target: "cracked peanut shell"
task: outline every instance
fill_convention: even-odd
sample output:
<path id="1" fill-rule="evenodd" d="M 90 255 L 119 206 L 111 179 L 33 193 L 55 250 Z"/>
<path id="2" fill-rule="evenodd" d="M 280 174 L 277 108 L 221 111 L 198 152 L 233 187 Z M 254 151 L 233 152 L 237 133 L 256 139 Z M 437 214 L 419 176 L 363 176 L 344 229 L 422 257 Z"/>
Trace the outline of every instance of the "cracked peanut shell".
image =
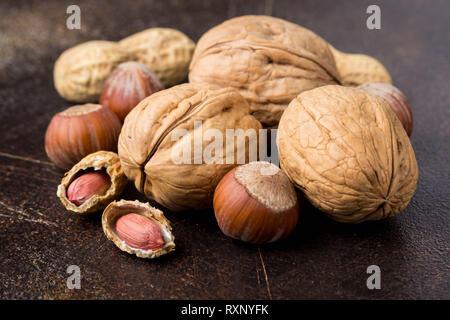
<path id="1" fill-rule="evenodd" d="M 186 77 L 188 72 L 189 64 L 191 60 L 195 45 L 193 41 L 183 33 L 177 30 L 169 28 L 151 28 L 132 35 L 123 39 L 118 43 L 120 48 L 127 52 L 131 60 L 142 63 L 155 73 L 166 88 L 177 84 L 183 81 Z"/>
<path id="2" fill-rule="evenodd" d="M 153 94 L 139 103 L 126 117 L 119 139 L 118 150 L 123 169 L 128 178 L 133 181 L 137 189 L 149 198 L 174 211 L 205 209 L 211 206 L 215 187 L 226 173 L 238 164 L 246 163 L 250 160 L 257 160 L 257 149 L 252 152 L 244 139 L 226 139 L 226 129 L 241 129 L 245 132 L 250 129 L 256 135 L 257 140 L 261 124 L 249 112 L 249 105 L 236 89 L 214 87 L 203 84 L 182 84 Z M 213 139 L 207 137 L 207 133 L 217 133 L 224 139 L 215 155 L 208 160 L 203 156 Z M 203 143 L 199 155 L 194 149 L 194 139 Z M 227 162 L 227 153 L 235 157 Z M 195 123 L 202 125 L 197 127 L 194 134 Z M 236 158 L 239 154 L 243 155 L 241 159 Z"/>
<path id="3" fill-rule="evenodd" d="M 156 258 L 175 250 L 175 238 L 172 233 L 172 229 L 169 220 L 164 215 L 162 211 L 149 205 L 149 203 L 143 203 L 136 200 L 134 201 L 121 200 L 117 202 L 115 201 L 109 204 L 105 209 L 102 216 L 102 227 L 104 232 L 108 239 L 112 241 L 119 249 L 128 253 L 133 254 L 141 258 Z M 133 248 L 120 238 L 116 231 L 116 223 L 119 218 L 130 213 L 134 213 L 145 216 L 157 223 L 160 228 L 164 243 L 161 248 L 145 250 L 137 248 Z"/>
<path id="4" fill-rule="evenodd" d="M 302 92 L 320 86 L 332 84 L 339 84 L 339 78 L 334 59 L 327 42 L 310 30 L 284 20 L 267 16 L 243 16 L 228 20 L 206 32 L 198 42 L 190 67 L 189 80 L 194 83 L 204 82 L 224 86 L 231 86 L 237 88 L 250 104 L 252 114 L 266 127 L 276 126 L 283 112 L 292 99 Z"/>
<path id="5" fill-rule="evenodd" d="M 400 122 L 385 100 L 358 89 L 338 86 L 325 86 L 301 94 L 293 100 L 281 118 L 277 139 L 281 167 L 299 189 L 303 191 L 311 203 L 333 219 L 342 222 L 358 223 L 368 220 L 377 220 L 392 216 L 403 210 L 409 203 L 415 191 L 418 178 L 418 168 L 415 156 L 408 137 Z"/>
<path id="6" fill-rule="evenodd" d="M 119 196 L 123 191 L 127 183 L 127 179 L 122 169 L 118 155 L 116 153 L 107 151 L 99 151 L 88 155 L 75 165 L 70 171 L 66 172 L 60 184 L 57 189 L 57 195 L 67 210 L 80 214 L 87 214 L 103 210 L 108 204 Z M 102 170 L 103 168 L 111 179 L 111 185 L 104 195 L 94 195 L 79 206 L 76 205 L 67 199 L 67 191 L 71 182 L 81 175 L 85 172 Z"/>

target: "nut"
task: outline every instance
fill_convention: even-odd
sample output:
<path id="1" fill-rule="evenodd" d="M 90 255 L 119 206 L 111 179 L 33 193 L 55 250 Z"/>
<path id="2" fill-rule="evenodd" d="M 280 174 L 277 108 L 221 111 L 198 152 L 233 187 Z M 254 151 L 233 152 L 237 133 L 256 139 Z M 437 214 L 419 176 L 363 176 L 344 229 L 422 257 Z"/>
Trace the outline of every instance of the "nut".
<path id="1" fill-rule="evenodd" d="M 100 104 L 112 110 L 120 119 L 123 122 L 126 116 L 141 100 L 157 91 L 164 89 L 161 83 L 153 72 L 144 65 L 137 62 L 125 62 L 117 66 L 106 81 L 100 98 Z"/>
<path id="2" fill-rule="evenodd" d="M 136 61 L 144 64 L 157 75 L 165 87 L 170 87 L 183 81 L 187 75 L 189 65 L 195 45 L 196 44 L 183 33 L 177 30 L 168 28 L 151 28 L 132 35 L 119 41 L 119 46 L 128 53 L 130 60 Z"/>
<path id="3" fill-rule="evenodd" d="M 200 210 L 211 206 L 214 190 L 221 178 L 241 161 L 246 164 L 252 155 L 257 161 L 257 152 L 251 153 L 245 139 L 226 139 L 226 129 L 241 129 L 246 132 L 254 133 L 256 142 L 261 125 L 249 112 L 249 105 L 235 88 L 215 88 L 207 85 L 191 84 L 183 84 L 156 93 L 141 101 L 126 117 L 119 139 L 118 149 L 124 171 L 128 178 L 134 182 L 137 189 L 151 199 L 174 211 L 191 209 Z M 212 130 L 223 138 L 212 161 L 205 161 L 203 146 L 207 147 L 212 143 L 206 134 Z M 201 143 L 200 153 L 201 157 L 196 156 L 195 146 Z M 174 155 L 183 154 L 182 159 L 174 159 Z M 234 159 L 227 158 L 234 153 Z M 238 159 L 240 153 L 242 158 Z"/>
<path id="4" fill-rule="evenodd" d="M 156 250 L 161 248 L 164 244 L 164 242 L 160 228 L 153 220 L 141 215 L 134 213 L 129 213 L 119 218 L 116 223 L 116 231 L 118 235 L 125 243 L 131 247 L 143 250 Z"/>
<path id="5" fill-rule="evenodd" d="M 392 216 L 403 210 L 408 204 L 414 193 L 417 184 L 418 170 L 416 159 L 408 137 L 400 122 L 385 100 L 358 89 L 339 86 L 324 86 L 301 94 L 293 100 L 281 118 L 277 138 L 281 167 L 297 187 L 303 191 L 312 204 L 337 221 L 356 223 L 368 220 L 376 220 Z"/>
<path id="6" fill-rule="evenodd" d="M 119 157 L 116 153 L 105 151 L 98 151 L 98 152 L 90 154 L 84 158 L 65 174 L 57 190 L 57 195 L 65 207 L 70 211 L 81 214 L 86 214 L 95 212 L 103 209 L 123 192 L 127 182 L 126 177 L 122 170 Z"/>
<path id="7" fill-rule="evenodd" d="M 101 150 L 116 150 L 118 137 L 121 129 L 121 124 L 119 119 L 112 111 L 97 104 L 85 104 L 71 107 L 55 115 L 52 119 L 47 129 L 45 137 L 45 149 L 48 156 L 53 163 L 62 169 L 68 169 L 79 161 L 88 154 Z"/>
<path id="8" fill-rule="evenodd" d="M 54 81 L 55 87 L 59 94 L 67 100 L 75 102 L 97 102 L 99 98 L 105 81 L 115 67 L 120 63 L 126 60 L 126 52 L 121 49 L 115 42 L 105 41 L 90 41 L 78 45 L 63 52 L 57 60 L 54 69 Z"/>
<path id="9" fill-rule="evenodd" d="M 273 242 L 287 237 L 294 229 L 298 220 L 299 205 L 295 189 L 289 179 L 278 167 L 271 163 L 259 161 L 240 166 L 227 173 L 217 186 L 214 195 L 214 211 L 219 226 L 223 233 L 233 238 L 252 243 L 264 243 Z"/>
<path id="10" fill-rule="evenodd" d="M 346 86 L 357 86 L 365 83 L 374 82 L 379 82 L 392 83 L 391 77 L 385 67 L 376 59 L 367 55 L 361 54 L 348 54 L 342 52 L 329 45 L 335 59 L 337 68 L 340 78 L 342 84 Z"/>
<path id="11" fill-rule="evenodd" d="M 111 185 L 111 181 L 107 173 L 103 171 L 97 172 L 96 171 L 83 174 L 72 182 L 71 182 L 67 191 L 67 196 L 68 200 L 78 206 L 79 206 L 95 195 L 101 196 L 105 194 Z"/>
<path id="12" fill-rule="evenodd" d="M 250 104 L 251 112 L 265 127 L 277 126 L 279 119 L 290 101 L 302 92 L 320 86 L 332 84 L 339 84 L 339 77 L 333 57 L 326 41 L 311 31 L 305 28 L 281 19 L 265 16 L 243 16 L 228 20 L 205 33 L 198 42 L 190 67 L 189 81 L 193 83 L 208 83 L 226 87 L 230 86 L 237 88 Z"/>
<path id="13" fill-rule="evenodd" d="M 369 83 L 358 86 L 358 88 L 380 97 L 386 100 L 390 106 L 401 122 L 408 135 L 411 136 L 413 128 L 413 117 L 411 108 L 407 98 L 399 89 L 394 86 L 387 83 L 376 82 L 374 83 Z"/>
<path id="14" fill-rule="evenodd" d="M 167 220 L 162 211 L 151 206 L 147 203 L 142 203 L 138 201 L 131 201 L 122 200 L 110 203 L 105 209 L 102 216 L 102 227 L 105 234 L 119 249 L 142 258 L 156 258 L 175 250 L 174 238 L 169 220 Z"/>

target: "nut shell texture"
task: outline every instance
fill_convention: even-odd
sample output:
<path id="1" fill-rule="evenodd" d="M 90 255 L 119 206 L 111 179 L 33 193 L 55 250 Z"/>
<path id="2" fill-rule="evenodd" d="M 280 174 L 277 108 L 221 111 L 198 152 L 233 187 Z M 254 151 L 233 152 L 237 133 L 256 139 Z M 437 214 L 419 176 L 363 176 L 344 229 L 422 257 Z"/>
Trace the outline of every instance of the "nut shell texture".
<path id="1" fill-rule="evenodd" d="M 281 19 L 265 16 L 243 16 L 228 20 L 205 33 L 198 42 L 190 67 L 189 80 L 194 83 L 203 82 L 215 84 L 222 86 L 231 86 L 237 88 L 250 104 L 252 114 L 266 126 L 276 126 L 284 110 L 292 99 L 302 92 L 320 86 L 339 83 L 338 75 L 333 56 L 328 46 L 327 42 L 309 30 Z"/>
<path id="2" fill-rule="evenodd" d="M 354 54 L 344 53 L 330 46 L 332 52 L 335 59 L 337 68 L 342 84 L 346 86 L 357 86 L 365 83 L 376 82 L 392 83 L 391 77 L 385 67 L 376 59 L 367 55 L 361 54 Z"/>
<path id="3" fill-rule="evenodd" d="M 128 53 L 130 60 L 136 61 L 142 63 L 155 73 L 165 87 L 170 87 L 183 81 L 187 75 L 189 64 L 191 60 L 195 45 L 195 43 L 184 34 L 178 30 L 167 28 L 151 28 L 132 35 L 119 41 L 119 46 Z"/>
<path id="4" fill-rule="evenodd" d="M 396 214 L 406 207 L 414 193 L 418 178 L 418 169 L 416 159 L 408 137 L 400 122 L 387 103 L 382 99 L 355 88 L 335 86 L 325 86 L 301 94 L 291 102 L 280 122 L 277 140 L 281 167 L 295 184 L 305 193 L 311 203 L 337 221 L 354 223 L 385 218 Z"/>
<path id="5" fill-rule="evenodd" d="M 358 88 L 380 97 L 386 100 L 390 106 L 401 122 L 408 135 L 411 136 L 413 128 L 413 117 L 411 108 L 409 102 L 404 94 L 397 88 L 390 84 L 386 83 L 378 82 L 369 83 L 358 86 Z"/>
<path id="6" fill-rule="evenodd" d="M 258 135 L 261 124 L 249 112 L 249 105 L 235 88 L 215 88 L 210 86 L 195 84 L 182 84 L 153 94 L 142 101 L 126 117 L 119 139 L 118 151 L 124 171 L 128 178 L 132 180 L 138 190 L 171 210 L 178 211 L 190 209 L 203 209 L 211 206 L 214 189 L 222 177 L 237 164 L 238 151 L 245 156 L 244 163 L 250 161 L 248 142 L 230 141 L 226 139 L 226 129 L 241 129 L 245 131 L 250 129 Z M 222 156 L 218 154 L 214 161 L 208 162 L 194 154 L 194 140 L 197 134 L 203 135 L 203 152 L 211 142 L 204 133 L 211 128 L 223 136 Z M 174 161 L 173 154 L 180 154 L 186 147 L 192 149 L 187 161 Z M 235 161 L 226 162 L 226 155 L 234 152 Z M 182 138 L 175 135 L 183 130 L 187 133 Z M 194 129 L 195 122 L 201 122 L 201 128 Z"/>
<path id="7" fill-rule="evenodd" d="M 126 60 L 127 54 L 119 47 L 117 43 L 108 41 L 90 41 L 78 45 L 63 52 L 57 60 L 54 69 L 54 81 L 55 87 L 59 94 L 67 100 L 75 102 L 97 102 L 100 96 L 105 81 L 115 67 L 120 63 Z"/>
<path id="8" fill-rule="evenodd" d="M 57 195 L 67 210 L 81 214 L 87 214 L 102 210 L 112 201 L 118 197 L 123 191 L 127 182 L 127 178 L 122 170 L 119 157 L 116 153 L 105 151 L 98 151 L 100 152 L 92 153 L 84 158 L 65 174 L 60 184 L 57 189 Z M 82 205 L 78 206 L 71 202 L 67 197 L 67 189 L 72 181 L 86 170 L 100 170 L 105 169 L 111 180 L 111 185 L 104 195 L 96 195 L 85 201 Z"/>
<path id="9" fill-rule="evenodd" d="M 128 253 L 133 254 L 141 258 L 156 258 L 175 250 L 175 238 L 172 233 L 172 229 L 169 221 L 164 215 L 162 211 L 149 205 L 148 203 L 144 203 L 136 201 L 119 200 L 121 201 L 110 203 L 103 213 L 102 218 L 102 227 L 104 232 L 108 239 L 112 241 L 119 249 Z M 116 231 L 115 225 L 118 219 L 124 215 L 131 213 L 130 212 L 142 215 L 156 222 L 160 227 L 165 244 L 161 248 L 154 250 L 145 250 L 131 247 L 122 240 L 121 240 Z"/>

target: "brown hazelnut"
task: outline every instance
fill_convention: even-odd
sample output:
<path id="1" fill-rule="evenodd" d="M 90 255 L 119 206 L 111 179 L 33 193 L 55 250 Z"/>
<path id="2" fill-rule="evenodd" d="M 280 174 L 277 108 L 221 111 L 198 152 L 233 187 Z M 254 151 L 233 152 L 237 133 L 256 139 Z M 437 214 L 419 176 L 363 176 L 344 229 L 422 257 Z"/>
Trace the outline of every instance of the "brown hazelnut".
<path id="1" fill-rule="evenodd" d="M 120 119 L 123 122 L 127 114 L 142 100 L 146 97 L 165 88 L 163 86 L 157 77 L 149 68 L 142 64 L 137 62 L 125 62 L 117 66 L 106 81 L 101 94 L 100 101 L 101 105 L 108 108 L 114 112 Z"/>
<path id="2" fill-rule="evenodd" d="M 411 108 L 409 103 L 406 97 L 399 89 L 392 85 L 388 83 L 378 82 L 374 82 L 361 85 L 357 88 L 364 90 L 369 93 L 380 97 L 387 101 L 391 108 L 397 116 L 402 124 L 408 136 L 410 137 L 412 133 L 413 127 L 413 117 Z"/>
<path id="3" fill-rule="evenodd" d="M 88 154 L 101 150 L 108 150 L 113 151 L 117 149 L 117 143 L 121 128 L 121 124 L 119 119 L 112 111 L 97 104 L 85 104 L 71 107 L 55 115 L 52 119 L 47 129 L 45 139 L 45 149 L 48 156 L 53 163 L 62 169 L 68 169 L 70 168 Z"/>
<path id="4" fill-rule="evenodd" d="M 294 229 L 298 221 L 299 205 L 296 191 L 286 175 L 275 165 L 267 162 L 257 161 L 235 168 L 225 175 L 218 185 L 215 191 L 213 204 L 216 218 L 219 226 L 223 233 L 233 238 L 252 243 L 265 243 L 277 241 L 288 236 Z"/>

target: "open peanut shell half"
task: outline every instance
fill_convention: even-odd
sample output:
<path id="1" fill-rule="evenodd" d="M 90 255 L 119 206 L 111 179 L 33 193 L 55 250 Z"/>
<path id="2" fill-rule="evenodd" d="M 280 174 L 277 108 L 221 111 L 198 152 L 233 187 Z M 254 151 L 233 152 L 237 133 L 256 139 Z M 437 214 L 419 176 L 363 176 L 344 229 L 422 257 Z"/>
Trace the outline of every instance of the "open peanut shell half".
<path id="1" fill-rule="evenodd" d="M 170 221 L 166 218 L 161 210 L 153 207 L 148 203 L 144 203 L 137 201 L 120 200 L 119 202 L 114 201 L 107 206 L 102 215 L 102 227 L 106 237 L 110 240 L 121 250 L 141 258 L 156 258 L 175 250 L 175 244 Z M 132 246 L 128 240 L 139 237 L 138 233 L 143 231 L 140 225 L 133 224 L 128 224 L 125 233 L 127 239 L 123 240 L 119 234 L 122 234 L 118 227 L 118 223 L 120 219 L 131 214 L 137 216 L 142 216 L 150 220 L 152 224 L 156 224 L 162 241 L 158 248 L 144 249 Z M 141 240 L 148 236 L 148 234 L 140 235 Z M 144 223 L 146 219 L 141 219 Z"/>
<path id="2" fill-rule="evenodd" d="M 57 189 L 57 195 L 67 210 L 80 214 L 87 214 L 102 210 L 122 193 L 127 183 L 127 179 L 122 169 L 119 157 L 115 152 L 99 151 L 88 155 L 73 167 L 70 171 L 66 172 L 60 184 Z M 93 173 L 101 173 L 104 177 L 104 185 L 102 192 L 94 193 L 88 198 L 78 201 L 71 200 L 70 192 L 71 184 L 81 177 Z M 80 183 L 78 189 L 79 194 L 82 188 L 87 189 L 92 188 L 92 184 L 90 185 Z"/>

